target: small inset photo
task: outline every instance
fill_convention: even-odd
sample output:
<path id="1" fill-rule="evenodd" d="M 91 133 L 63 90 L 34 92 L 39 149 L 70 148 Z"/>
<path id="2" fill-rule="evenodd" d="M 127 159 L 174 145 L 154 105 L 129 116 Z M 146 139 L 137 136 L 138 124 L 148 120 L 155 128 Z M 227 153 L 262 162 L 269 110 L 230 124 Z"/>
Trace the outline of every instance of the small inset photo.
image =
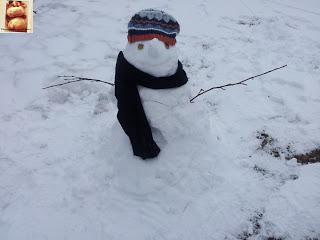
<path id="1" fill-rule="evenodd" d="M 32 1 L 30 0 L 20 1 L 2 0 L 2 4 L 4 4 L 3 8 L 4 16 L 0 16 L 3 20 L 2 25 L 2 32 L 4 33 L 17 32 L 22 32 L 29 33 L 33 32 L 33 8 Z"/>

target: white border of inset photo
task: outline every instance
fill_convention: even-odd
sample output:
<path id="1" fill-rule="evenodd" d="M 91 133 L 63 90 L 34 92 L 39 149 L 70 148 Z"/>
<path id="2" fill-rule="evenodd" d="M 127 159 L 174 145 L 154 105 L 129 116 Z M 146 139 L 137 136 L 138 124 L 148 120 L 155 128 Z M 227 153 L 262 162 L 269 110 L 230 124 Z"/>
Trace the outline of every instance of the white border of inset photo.
<path id="1" fill-rule="evenodd" d="M 4 0 L 0 0 L 0 33 L 2 33 L 4 28 L 5 18 L 6 14 L 5 16 L 5 7 L 4 7 L 5 5 L 3 4 Z"/>

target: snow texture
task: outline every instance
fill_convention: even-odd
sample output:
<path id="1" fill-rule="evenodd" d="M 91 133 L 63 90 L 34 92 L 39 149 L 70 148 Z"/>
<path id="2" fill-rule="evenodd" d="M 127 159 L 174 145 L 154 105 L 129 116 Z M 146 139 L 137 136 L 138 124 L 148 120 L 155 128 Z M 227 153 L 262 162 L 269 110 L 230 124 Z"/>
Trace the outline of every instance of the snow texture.
<path id="1" fill-rule="evenodd" d="M 278 147 L 285 150 L 288 145 L 295 153 L 304 153 L 320 146 L 320 4 L 318 0 L 238 0 L 214 1 L 202 0 L 192 1 L 164 0 L 70 1 L 45 0 L 36 2 L 35 29 L 33 34 L 1 34 L 0 40 L 0 240 L 78 239 L 113 240 L 133 239 L 156 240 L 187 240 L 286 239 L 293 240 L 320 239 L 320 163 L 300 166 L 295 159 L 287 161 L 282 154 L 277 158 L 261 150 L 257 132 L 265 131 L 275 139 Z M 145 162 L 133 156 L 127 137 L 116 120 L 116 104 L 113 87 L 100 83 L 80 82 L 46 90 L 40 88 L 59 82 L 56 75 L 75 75 L 113 81 L 116 58 L 119 51 L 125 49 L 127 24 L 133 14 L 148 7 L 162 9 L 174 16 L 181 24 L 181 34 L 177 37 L 180 56 L 189 77 L 188 85 L 176 91 L 166 90 L 155 93 L 143 89 L 144 106 L 150 102 L 163 110 L 164 114 L 152 116 L 154 135 L 162 150 L 157 160 Z M 213 91 L 200 97 L 192 105 L 187 101 L 201 90 L 230 82 L 235 82 L 285 64 L 289 67 L 248 82 L 248 86 L 236 86 L 223 91 Z"/>

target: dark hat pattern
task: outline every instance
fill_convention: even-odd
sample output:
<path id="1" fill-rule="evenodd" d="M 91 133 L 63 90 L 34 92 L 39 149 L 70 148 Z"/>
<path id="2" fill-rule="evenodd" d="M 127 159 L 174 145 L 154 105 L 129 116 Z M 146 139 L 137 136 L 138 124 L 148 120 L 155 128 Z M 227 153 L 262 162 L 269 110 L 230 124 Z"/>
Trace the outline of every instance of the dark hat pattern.
<path id="1" fill-rule="evenodd" d="M 128 25 L 128 41 L 131 43 L 142 41 L 152 40 L 152 39 L 156 38 L 171 46 L 176 45 L 176 36 L 180 33 L 180 28 L 179 24 L 174 17 L 168 14 L 163 11 L 152 9 L 146 9 L 141 11 L 140 11 L 133 16 L 130 21 Z"/>

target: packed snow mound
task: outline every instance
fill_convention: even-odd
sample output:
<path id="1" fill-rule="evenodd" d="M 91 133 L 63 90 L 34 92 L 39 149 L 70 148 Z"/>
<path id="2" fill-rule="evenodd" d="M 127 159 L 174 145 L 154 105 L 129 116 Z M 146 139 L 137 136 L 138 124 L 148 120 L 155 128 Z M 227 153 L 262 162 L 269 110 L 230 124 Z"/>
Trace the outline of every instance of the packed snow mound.
<path id="1" fill-rule="evenodd" d="M 320 239 L 320 163 L 301 165 L 294 159 L 286 160 L 287 150 L 299 155 L 320 147 L 320 121 L 319 109 L 320 97 L 320 24 L 319 0 L 300 1 L 296 0 L 200 1 L 154 0 L 151 7 L 164 10 L 174 16 L 181 24 L 181 33 L 177 38 L 180 58 L 189 77 L 188 85 L 176 91 L 165 92 L 166 98 L 161 98 L 161 92 L 141 89 L 147 111 L 155 109 L 157 114 L 150 116 L 155 137 L 162 150 L 158 158 L 152 161 L 143 161 L 133 156 L 129 141 L 116 119 L 117 110 L 113 87 L 99 83 L 80 82 L 46 90 L 40 88 L 59 82 L 56 75 L 71 75 L 95 78 L 113 82 L 115 64 L 118 53 L 126 47 L 127 23 L 135 12 L 147 8 L 150 2 L 145 0 L 91 1 L 36 1 L 35 30 L 33 34 L 2 34 L 0 40 L 1 65 L 0 74 L 0 239 L 10 240 L 23 239 L 41 240 L 46 239 L 140 239 L 204 239 L 226 240 L 247 239 L 285 239 L 291 240 Z M 188 100 L 202 89 L 237 81 L 285 64 L 289 67 L 248 82 L 248 86 L 240 86 L 211 92 L 196 99 L 192 105 Z M 268 144 L 262 144 L 262 133 L 270 135 Z M 272 154 L 276 148 L 278 155 Z"/>

